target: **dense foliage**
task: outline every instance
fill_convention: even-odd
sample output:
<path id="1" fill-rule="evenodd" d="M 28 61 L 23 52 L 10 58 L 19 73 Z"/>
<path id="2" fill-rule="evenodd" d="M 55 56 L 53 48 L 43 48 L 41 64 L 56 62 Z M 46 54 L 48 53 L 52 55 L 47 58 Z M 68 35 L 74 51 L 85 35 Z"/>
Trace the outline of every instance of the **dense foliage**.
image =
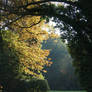
<path id="1" fill-rule="evenodd" d="M 55 20 L 52 20 L 60 24 L 55 27 L 60 27 L 61 31 L 61 34 L 63 31 L 62 39 L 67 39 L 69 48 L 70 48 L 70 52 L 73 58 L 75 59 L 76 63 L 75 65 L 78 71 L 79 76 L 81 83 L 85 89 L 89 91 L 90 92 L 92 91 L 92 82 L 91 77 L 92 77 L 91 73 L 92 69 L 92 64 L 91 60 L 92 52 L 92 12 L 91 14 L 92 8 L 92 1 L 90 0 L 19 0 L 1 0 L 0 3 L 0 10 L 1 14 L 0 19 L 0 25 L 1 25 L 0 29 L 4 29 L 6 27 L 14 31 L 18 31 L 16 29 L 28 28 L 39 23 L 39 22 L 45 18 L 48 20 L 47 16 L 48 17 L 54 17 L 53 19 Z M 24 18 L 30 16 L 32 19 L 32 17 L 37 16 L 42 16 L 36 22 L 32 22 L 30 27 L 30 24 L 28 25 L 25 24 Z M 2 53 L 2 41 L 1 32 L 0 35 L 0 40 L 1 50 L 0 50 Z M 53 2 L 59 2 L 59 5 L 53 5 Z M 24 21 L 20 23 L 17 21 L 20 21 L 22 20 Z M 34 17 L 33 19 L 35 19 Z M 14 28 L 15 26 L 15 30 Z"/>
<path id="2" fill-rule="evenodd" d="M 44 70 L 44 66 L 50 66 L 51 64 L 50 60 L 47 59 L 47 57 L 49 54 L 49 50 L 41 49 L 41 43 L 42 41 L 47 39 L 49 35 L 48 34 L 46 31 L 41 29 L 41 27 L 36 26 L 29 29 L 27 31 L 23 29 L 24 30 L 18 31 L 13 31 L 13 32 L 9 30 L 2 30 L 0 35 L 2 39 L 1 41 L 0 54 L 0 84 L 3 85 L 4 89 L 10 92 L 12 92 L 12 89 L 16 88 L 16 86 L 20 84 L 18 84 L 21 78 L 23 80 L 31 80 L 33 77 L 39 79 L 44 79 L 43 74 L 42 76 L 41 72 L 46 72 L 46 70 Z M 19 80 L 15 80 L 18 79 L 19 79 Z M 43 86 L 45 83 L 44 81 L 44 83 Z M 35 32 L 34 30 L 35 28 Z M 15 92 L 17 92 L 16 90 Z M 13 85 L 14 84 L 16 85 Z"/>
<path id="3" fill-rule="evenodd" d="M 50 35 L 46 30 L 42 29 L 45 27 L 47 28 L 49 27 L 42 18 L 42 21 L 40 16 L 25 16 L 25 17 L 20 19 L 8 26 L 4 26 L 6 27 L 5 29 L 2 25 L 4 24 L 7 25 L 6 21 L 12 21 L 13 18 L 17 19 L 17 16 L 10 14 L 7 18 L 5 17 L 0 16 L 0 18 L 3 18 L 0 21 L 1 25 L 0 36 L 0 85 L 2 85 L 5 90 L 9 92 L 13 92 L 12 91 L 15 87 L 17 91 L 14 92 L 16 92 L 18 91 L 17 88 L 18 85 L 20 85 L 20 81 L 23 80 L 25 80 L 24 84 L 25 82 L 26 84 L 26 80 L 31 80 L 34 78 L 39 81 L 39 79 L 41 79 L 43 80 L 44 78 L 42 74 L 42 72 L 46 72 L 48 71 L 44 70 L 44 66 L 49 66 L 53 63 L 47 57 L 49 54 L 49 50 L 44 49 L 43 51 L 42 46 L 41 44 L 43 40 L 47 40 L 50 37 L 55 37 L 58 35 L 54 35 L 53 31 Z M 44 86 L 45 89 L 44 91 L 45 91 L 49 88 L 45 88 L 47 86 Z M 47 83 L 44 82 L 42 85 L 46 85 Z M 37 90 L 36 87 L 32 90 Z M 31 6 L 33 7 L 28 7 L 31 8 L 36 6 Z M 41 84 L 36 85 L 39 86 L 37 85 L 41 86 Z M 32 84 L 28 83 L 31 85 L 34 85 Z M 7 13 L 6 11 L 5 13 Z M 21 90 L 21 87 L 20 88 Z M 39 89 L 40 91 L 40 88 Z"/>

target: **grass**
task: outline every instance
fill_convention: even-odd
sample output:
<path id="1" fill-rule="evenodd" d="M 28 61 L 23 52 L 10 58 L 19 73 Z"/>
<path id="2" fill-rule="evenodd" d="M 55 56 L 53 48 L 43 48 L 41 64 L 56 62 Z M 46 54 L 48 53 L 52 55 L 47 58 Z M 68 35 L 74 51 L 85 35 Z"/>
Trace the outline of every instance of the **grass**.
<path id="1" fill-rule="evenodd" d="M 48 91 L 51 92 L 87 92 L 85 91 Z"/>

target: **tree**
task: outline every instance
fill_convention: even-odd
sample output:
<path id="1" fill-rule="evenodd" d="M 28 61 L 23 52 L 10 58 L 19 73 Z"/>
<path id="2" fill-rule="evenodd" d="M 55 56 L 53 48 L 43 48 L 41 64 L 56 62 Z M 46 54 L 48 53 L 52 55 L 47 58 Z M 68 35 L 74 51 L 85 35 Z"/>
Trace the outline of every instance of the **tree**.
<path id="1" fill-rule="evenodd" d="M 19 1 L 11 0 L 7 0 L 5 1 L 1 1 L 0 6 L 1 4 L 1 11 L 4 11 L 0 13 L 2 13 L 1 16 L 2 20 L 1 18 L 2 23 L 3 21 L 6 22 L 4 26 L 3 24 L 3 27 L 8 26 L 9 28 L 11 24 L 24 17 L 29 15 L 34 16 L 40 16 L 44 17 L 45 16 L 53 17 L 53 16 L 57 18 L 57 17 L 60 18 L 65 21 L 68 22 L 66 19 L 66 18 L 70 20 L 72 18 L 70 18 L 66 16 L 64 15 L 66 14 L 60 14 L 61 10 L 65 9 L 64 6 L 64 5 L 59 6 L 61 7 L 56 7 L 50 2 L 62 2 L 60 3 L 64 2 L 70 4 L 74 3 L 76 2 L 72 2 L 65 0 L 61 0 L 63 1 L 59 0 L 60 1 L 53 0 L 45 0 L 37 1 L 25 0 L 21 1 L 23 0 Z"/>
<path id="2" fill-rule="evenodd" d="M 29 15 L 34 16 L 39 16 L 46 17 L 47 19 L 47 15 L 49 17 L 54 17 L 54 21 L 58 22 L 59 24 L 63 23 L 64 27 L 62 25 L 58 25 L 65 33 L 63 34 L 63 38 L 67 39 L 69 43 L 69 47 L 73 49 L 73 47 L 75 48 L 76 46 L 76 51 L 74 48 L 74 52 L 80 51 L 76 54 L 78 55 L 73 57 L 76 58 L 81 55 L 80 52 L 82 48 L 83 52 L 85 50 L 88 54 L 85 55 L 88 57 L 88 62 L 85 61 L 85 65 L 81 63 L 80 68 L 82 64 L 82 68 L 81 72 L 85 66 L 86 65 L 88 65 L 88 70 L 92 70 L 91 66 L 89 65 L 92 65 L 90 60 L 91 58 L 92 50 L 92 31 L 91 33 L 92 25 L 92 15 L 90 11 L 92 11 L 92 2 L 88 0 L 78 0 L 80 1 L 72 0 L 53 0 L 46 0 L 36 1 L 36 0 L 31 2 L 30 0 L 21 0 L 20 2 L 18 1 L 15 2 L 15 0 L 6 0 L 6 3 L 4 0 L 2 1 L 4 2 L 0 1 L 0 8 L 2 16 L 0 17 L 2 18 L 1 23 L 2 26 L 0 27 L 2 28 L 6 27 L 11 28 L 11 26 L 9 26 L 15 22 L 15 21 L 19 20 L 19 19 Z M 53 5 L 52 6 L 52 2 L 60 2 L 62 5 L 60 7 Z M 91 81 L 87 80 L 89 82 L 88 84 L 84 83 L 85 84 L 85 89 L 90 90 L 91 90 L 91 87 L 86 86 L 86 85 L 90 85 L 90 82 Z M 66 7 L 64 7 L 64 4 L 68 4 L 68 6 Z M 30 8 L 30 6 L 32 6 L 35 5 L 35 7 Z M 86 79 L 88 78 L 84 78 L 84 82 Z M 12 15 L 14 16 L 10 17 L 8 17 Z M 86 42 L 86 45 L 83 44 Z M 82 75 L 86 75 L 86 73 Z M 82 60 L 82 58 L 79 59 Z M 91 74 L 91 73 L 92 72 L 88 73 Z M 8 22 L 7 20 L 8 18 Z M 67 28 L 67 32 L 66 30 Z M 84 55 L 83 53 L 82 55 Z"/>
<path id="3" fill-rule="evenodd" d="M 50 66 L 52 62 L 48 61 L 47 57 L 49 54 L 49 50 L 44 50 L 46 49 L 42 50 L 41 47 L 41 43 L 42 41 L 47 39 L 48 37 L 48 33 L 45 31 L 40 29 L 42 28 L 38 27 L 34 27 L 33 30 L 32 29 L 27 31 L 23 30 L 22 29 L 22 34 L 19 30 L 19 32 L 14 32 L 7 30 L 3 31 L 2 29 L 2 36 L 1 34 L 2 38 L 2 48 L 0 48 L 0 49 L 2 52 L 2 53 L 0 52 L 0 55 L 3 55 L 1 56 L 0 57 L 0 67 L 1 65 L 0 70 L 0 82 L 3 86 L 5 90 L 9 91 L 9 92 L 12 92 L 12 90 L 10 91 L 10 89 L 11 89 L 15 86 L 15 88 L 17 84 L 16 83 L 18 80 L 15 82 L 15 79 L 22 79 L 24 80 L 29 79 L 29 80 L 34 77 L 34 78 L 43 79 L 44 79 L 41 73 L 42 72 L 47 72 L 44 70 L 44 66 Z M 35 28 L 35 31 L 32 31 L 34 30 Z M 15 85 L 13 85 L 14 83 Z"/>
<path id="4" fill-rule="evenodd" d="M 77 6 L 81 12 L 74 18 L 76 18 L 78 22 L 72 26 L 73 28 L 70 27 L 70 25 L 68 25 L 70 29 L 69 30 L 67 26 L 67 30 L 68 29 L 66 33 L 62 35 L 64 36 L 61 38 L 67 39 L 68 41 L 68 43 L 69 51 L 71 55 L 74 59 L 73 63 L 76 68 L 76 71 L 78 74 L 80 81 L 81 84 L 84 88 L 86 90 L 89 92 L 91 92 L 92 91 L 92 87 L 91 84 L 92 86 L 91 82 L 92 84 L 91 77 L 92 77 L 91 73 L 92 67 L 91 68 L 92 64 L 91 62 L 92 48 L 92 34 L 91 30 L 92 28 L 91 26 L 92 20 L 91 18 L 92 14 L 90 13 L 91 9 L 92 5 L 91 7 L 92 2 L 90 2 L 86 0 L 80 0 L 78 6 Z M 81 16 L 81 17 L 79 16 L 80 14 Z"/>
<path id="5" fill-rule="evenodd" d="M 12 92 L 12 88 L 18 84 L 15 82 L 16 78 L 19 79 L 25 79 L 23 80 L 29 79 L 34 77 L 38 79 L 44 79 L 43 74 L 42 76 L 41 72 L 47 72 L 44 70 L 44 66 L 50 66 L 51 64 L 50 60 L 47 59 L 47 57 L 49 54 L 49 50 L 42 50 L 41 47 L 41 43 L 43 40 L 47 40 L 49 36 L 48 32 L 47 32 L 40 27 L 43 26 L 48 26 L 44 24 L 44 21 L 40 21 L 40 16 L 28 16 L 24 18 L 16 21 L 16 23 L 14 23 L 9 27 L 6 29 L 8 30 L 4 29 L 0 30 L 0 38 L 1 36 L 0 43 L 0 67 L 0 83 L 3 85 L 4 89 L 10 92 Z M 8 18 L 15 17 L 17 16 L 12 16 L 12 15 Z M 4 20 L 2 24 L 4 23 L 7 24 Z M 9 19 L 5 20 L 8 21 L 8 20 Z M 12 30 L 9 30 L 10 29 Z M 16 85 L 13 85 L 14 84 Z"/>

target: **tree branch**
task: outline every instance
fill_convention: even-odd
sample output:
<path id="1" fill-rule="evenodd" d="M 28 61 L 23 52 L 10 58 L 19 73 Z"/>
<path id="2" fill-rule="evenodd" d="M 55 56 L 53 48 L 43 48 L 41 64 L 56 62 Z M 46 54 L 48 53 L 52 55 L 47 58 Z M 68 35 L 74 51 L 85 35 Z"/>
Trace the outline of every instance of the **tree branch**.
<path id="1" fill-rule="evenodd" d="M 4 29 L 4 28 L 9 26 L 10 25 L 23 17 L 24 16 L 21 16 L 17 18 L 8 23 L 7 23 L 0 28 L 0 30 Z"/>
<path id="2" fill-rule="evenodd" d="M 53 2 L 62 2 L 73 5 L 77 5 L 77 2 L 75 2 L 64 0 L 41 0 L 43 1 L 32 2 L 22 6 L 17 7 L 20 8 L 24 8 L 29 6 L 30 5 L 34 5 L 46 3 Z"/>
<path id="3" fill-rule="evenodd" d="M 24 26 L 16 25 L 15 23 L 15 26 L 17 26 L 21 28 L 30 28 L 40 23 L 41 21 L 40 19 L 40 21 L 29 26 Z"/>

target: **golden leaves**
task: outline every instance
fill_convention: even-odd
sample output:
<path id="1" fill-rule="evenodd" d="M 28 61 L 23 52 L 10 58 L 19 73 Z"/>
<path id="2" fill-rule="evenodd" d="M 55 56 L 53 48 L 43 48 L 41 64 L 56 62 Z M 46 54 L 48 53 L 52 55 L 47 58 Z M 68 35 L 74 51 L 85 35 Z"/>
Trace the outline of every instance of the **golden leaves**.
<path id="1" fill-rule="evenodd" d="M 47 40 L 50 37 L 55 38 L 58 36 L 52 32 L 50 35 L 45 29 L 42 29 L 43 26 L 48 27 L 48 25 L 44 23 L 46 21 L 40 21 L 41 16 L 27 16 L 25 17 L 24 17 L 13 23 L 11 27 L 15 30 L 13 32 L 11 31 L 6 31 L 3 36 L 4 40 L 8 42 L 8 48 L 9 48 L 13 49 L 14 53 L 16 53 L 15 55 L 18 59 L 18 63 L 20 67 L 18 71 L 20 71 L 26 74 L 29 74 L 33 76 L 38 77 L 40 76 L 39 73 L 44 72 L 46 73 L 48 71 L 44 70 L 44 66 L 50 66 L 52 64 L 51 59 L 52 58 L 47 58 L 50 53 L 50 51 L 48 50 L 43 50 L 41 47 L 42 44 L 41 44 L 43 40 Z M 15 15 L 11 15 L 7 17 L 10 19 L 16 17 Z M 26 1 L 27 0 L 23 0 L 20 5 L 23 5 Z M 36 6 L 32 6 L 30 7 L 26 7 L 30 9 L 31 8 Z M 31 2 L 31 0 L 28 0 L 28 2 Z M 35 0 L 37 1 L 39 0 Z M 12 2 L 14 2 L 13 0 Z"/>
<path id="2" fill-rule="evenodd" d="M 22 35 L 21 37 L 19 33 L 15 33 L 10 31 L 6 31 L 3 36 L 4 40 L 8 42 L 9 43 L 8 48 L 14 49 L 15 52 L 16 50 L 16 54 L 19 60 L 19 66 L 21 66 L 22 73 L 23 72 L 27 74 L 30 74 L 34 76 L 38 76 L 38 71 L 45 72 L 47 71 L 43 70 L 44 68 L 44 66 L 49 66 L 50 64 L 50 62 L 48 62 L 47 57 L 48 56 L 50 52 L 49 50 L 45 50 L 41 49 L 42 48 L 38 46 L 41 45 L 41 41 L 44 40 L 39 38 L 42 37 L 42 34 L 38 36 L 35 35 L 35 31 L 34 34 L 31 35 L 31 33 L 29 37 L 25 37 L 26 36 L 27 36 L 25 31 Z M 30 38 L 31 40 L 33 37 L 37 39 L 38 39 L 39 44 L 34 44 L 28 45 L 31 43 L 29 42 L 24 41 Z M 26 39 L 21 39 L 23 38 L 23 35 L 25 38 Z M 45 32 L 44 33 L 45 35 Z"/>

